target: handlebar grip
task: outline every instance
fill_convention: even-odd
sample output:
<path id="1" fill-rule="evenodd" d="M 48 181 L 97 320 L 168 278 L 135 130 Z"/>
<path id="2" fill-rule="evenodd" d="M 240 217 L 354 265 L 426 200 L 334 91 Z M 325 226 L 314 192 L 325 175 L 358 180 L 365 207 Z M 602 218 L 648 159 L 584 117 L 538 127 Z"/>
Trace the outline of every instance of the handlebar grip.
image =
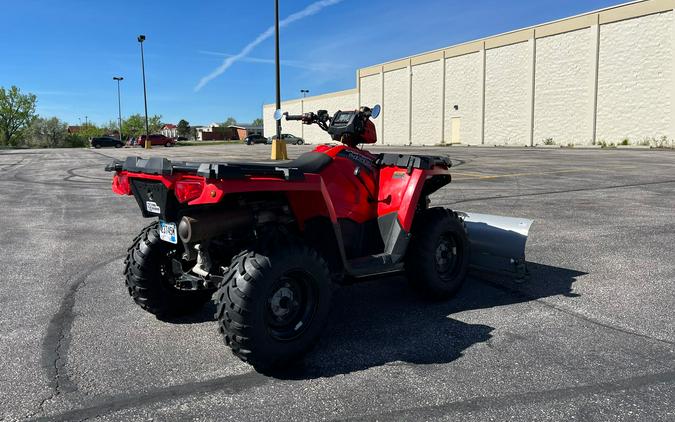
<path id="1" fill-rule="evenodd" d="M 303 120 L 303 115 L 286 115 L 286 120 Z"/>

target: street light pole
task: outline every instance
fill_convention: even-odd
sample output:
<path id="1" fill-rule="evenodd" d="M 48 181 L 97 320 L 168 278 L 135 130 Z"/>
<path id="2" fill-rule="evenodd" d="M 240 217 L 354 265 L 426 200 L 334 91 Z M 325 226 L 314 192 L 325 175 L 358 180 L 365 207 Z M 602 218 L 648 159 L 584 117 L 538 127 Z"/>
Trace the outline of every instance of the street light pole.
<path id="1" fill-rule="evenodd" d="M 118 107 L 119 129 L 119 136 L 121 142 L 122 140 L 122 128 L 121 107 L 121 103 L 120 86 L 120 82 L 125 78 L 121 77 L 113 77 L 113 80 L 117 81 L 118 95 Z"/>
<path id="2" fill-rule="evenodd" d="M 147 101 L 146 82 L 144 66 L 144 56 L 143 43 L 146 39 L 145 35 L 139 35 L 137 39 L 140 45 L 141 50 L 142 70 L 143 84 L 144 96 L 145 118 L 145 130 L 146 134 L 145 143 L 145 149 L 151 149 L 151 145 L 149 137 L 149 126 L 148 122 Z"/>
<path id="3" fill-rule="evenodd" d="M 275 57 L 276 79 L 276 109 L 279 110 L 281 109 L 280 87 L 280 64 L 279 41 L 279 0 L 275 0 Z M 281 131 L 282 133 L 281 119 L 276 120 L 276 131 L 277 141 L 281 141 Z"/>
<path id="4" fill-rule="evenodd" d="M 300 90 L 300 91 L 302 94 L 304 99 L 307 96 L 305 95 L 309 93 L 309 90 L 303 89 Z"/>

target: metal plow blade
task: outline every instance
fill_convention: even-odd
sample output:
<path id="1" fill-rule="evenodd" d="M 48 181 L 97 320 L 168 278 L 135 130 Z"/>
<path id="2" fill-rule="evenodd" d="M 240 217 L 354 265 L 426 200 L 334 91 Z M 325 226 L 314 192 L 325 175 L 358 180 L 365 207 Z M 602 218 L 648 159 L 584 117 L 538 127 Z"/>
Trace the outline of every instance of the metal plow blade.
<path id="1" fill-rule="evenodd" d="M 525 247 L 529 230 L 534 220 L 493 215 L 459 212 L 460 216 L 463 216 L 471 247 L 471 256 L 470 263 L 472 267 L 484 270 L 509 273 L 522 280 L 528 275 L 525 257 Z"/>

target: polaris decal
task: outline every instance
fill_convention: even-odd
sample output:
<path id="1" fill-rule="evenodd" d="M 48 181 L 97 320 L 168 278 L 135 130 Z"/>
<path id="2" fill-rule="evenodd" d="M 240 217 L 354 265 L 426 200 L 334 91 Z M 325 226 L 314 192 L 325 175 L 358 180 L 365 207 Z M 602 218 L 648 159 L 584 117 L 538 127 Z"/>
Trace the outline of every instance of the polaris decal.
<path id="1" fill-rule="evenodd" d="M 339 152 L 337 156 L 342 156 L 347 158 L 357 164 L 363 165 L 367 171 L 372 172 L 372 167 L 373 163 L 371 159 L 360 154 L 345 150 Z"/>
<path id="2" fill-rule="evenodd" d="M 155 202 L 151 201 L 146 201 L 146 208 L 148 212 L 159 214 L 161 213 L 161 209 L 160 208 Z"/>

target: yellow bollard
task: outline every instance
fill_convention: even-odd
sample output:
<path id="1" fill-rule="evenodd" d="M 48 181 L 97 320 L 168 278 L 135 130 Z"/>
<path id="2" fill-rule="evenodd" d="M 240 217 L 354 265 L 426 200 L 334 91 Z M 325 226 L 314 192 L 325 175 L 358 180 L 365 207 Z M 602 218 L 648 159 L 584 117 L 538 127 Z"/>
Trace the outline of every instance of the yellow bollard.
<path id="1" fill-rule="evenodd" d="M 272 143 L 271 160 L 288 160 L 287 150 L 285 141 L 273 139 Z"/>

